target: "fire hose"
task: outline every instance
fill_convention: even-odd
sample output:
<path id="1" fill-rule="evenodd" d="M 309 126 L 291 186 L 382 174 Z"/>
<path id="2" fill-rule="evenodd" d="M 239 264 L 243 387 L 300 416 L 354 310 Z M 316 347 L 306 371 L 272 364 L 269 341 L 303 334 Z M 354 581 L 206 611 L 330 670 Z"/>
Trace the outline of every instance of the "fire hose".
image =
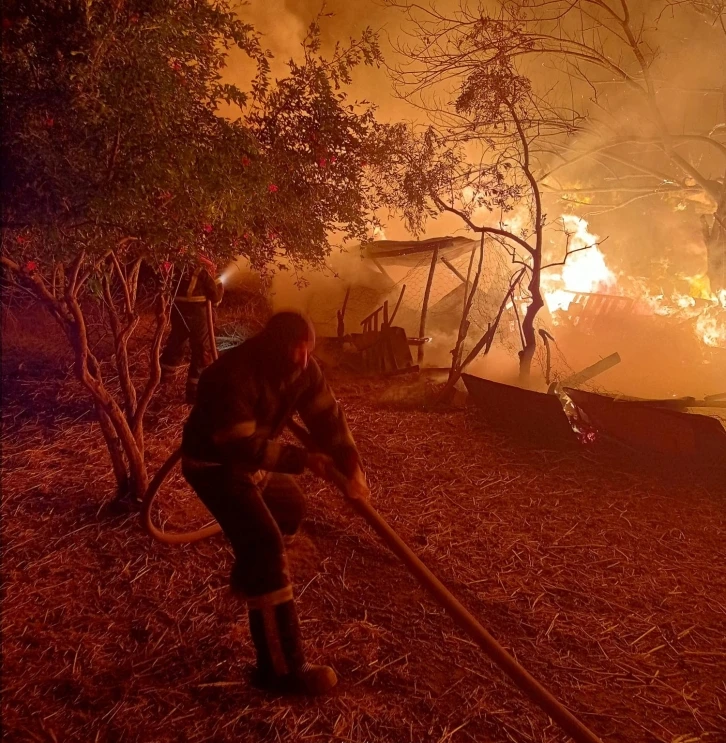
<path id="1" fill-rule="evenodd" d="M 344 495 L 353 508 L 377 534 L 383 542 L 404 564 L 419 583 L 469 637 L 477 643 L 486 654 L 531 701 L 535 703 L 577 743 L 602 743 L 601 739 L 587 727 L 526 670 L 477 620 L 427 567 L 388 523 L 367 500 L 356 496 L 351 490 L 350 483 L 341 473 L 333 472 L 331 476 L 332 482 Z M 154 525 L 151 516 L 151 508 L 158 489 L 181 457 L 181 447 L 173 452 L 154 477 L 143 499 L 142 516 L 145 529 L 153 538 L 166 544 L 178 544 L 196 542 L 219 533 L 221 529 L 217 523 L 192 532 L 175 534 L 168 534 Z M 291 420 L 287 425 L 307 448 L 311 449 L 308 431 Z"/>
<path id="2" fill-rule="evenodd" d="M 192 532 L 170 534 L 155 526 L 151 516 L 152 505 L 160 487 L 166 478 L 181 458 L 181 446 L 171 454 L 160 468 L 152 480 L 143 498 L 141 512 L 144 527 L 148 534 L 158 541 L 167 544 L 187 544 L 203 540 L 221 533 L 221 527 L 216 523 Z M 206 308 L 207 328 L 214 360 L 218 360 L 218 352 L 216 344 L 213 309 L 212 302 L 207 299 Z"/>

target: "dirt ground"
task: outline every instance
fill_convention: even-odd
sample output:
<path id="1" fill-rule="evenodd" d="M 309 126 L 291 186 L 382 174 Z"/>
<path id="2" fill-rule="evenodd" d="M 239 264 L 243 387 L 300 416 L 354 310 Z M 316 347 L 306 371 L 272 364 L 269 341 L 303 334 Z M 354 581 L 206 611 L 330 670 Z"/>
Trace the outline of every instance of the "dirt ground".
<path id="1" fill-rule="evenodd" d="M 310 657 L 333 665 L 341 680 L 334 694 L 324 699 L 273 699 L 248 684 L 252 650 L 241 607 L 231 599 L 226 584 L 232 557 L 222 538 L 190 546 L 162 546 L 144 535 L 137 513 L 115 514 L 106 507 L 113 491 L 107 456 L 96 424 L 61 351 L 46 357 L 9 335 L 3 339 L 2 522 L 3 739 L 10 741 L 328 741 L 405 743 L 563 741 L 568 738 L 524 697 L 431 600 L 336 493 L 309 477 L 301 479 L 309 498 L 309 518 L 288 551 Z M 726 742 L 726 489 L 723 481 L 648 463 L 636 463 L 597 447 L 575 452 L 533 450 L 483 427 L 474 408 L 434 413 L 395 399 L 389 382 L 334 377 L 334 386 L 344 405 L 368 469 L 375 506 L 426 563 L 517 659 L 607 742 L 716 743 Z M 152 472 L 174 450 L 185 414 L 181 385 L 163 391 L 153 403 L 146 429 Z M 177 476 L 163 488 L 158 517 L 169 529 L 197 525 L 205 518 Z"/>

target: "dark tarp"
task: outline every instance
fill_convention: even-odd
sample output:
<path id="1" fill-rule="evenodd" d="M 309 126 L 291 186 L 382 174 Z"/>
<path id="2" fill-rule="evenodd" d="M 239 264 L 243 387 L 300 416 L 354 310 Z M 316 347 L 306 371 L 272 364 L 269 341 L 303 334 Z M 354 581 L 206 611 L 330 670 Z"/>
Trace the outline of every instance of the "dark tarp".
<path id="1" fill-rule="evenodd" d="M 464 373 L 462 377 L 471 397 L 481 410 L 481 417 L 491 426 L 505 430 L 519 437 L 549 448 L 560 447 L 577 443 L 577 438 L 571 426 L 558 397 L 484 379 Z"/>
<path id="2" fill-rule="evenodd" d="M 668 407 L 657 407 L 659 401 L 617 399 L 609 396 L 568 388 L 564 388 L 577 407 L 581 409 L 597 429 L 636 449 L 668 456 L 684 457 L 705 463 L 726 465 L 726 430 L 719 420 L 713 417 L 684 412 Z M 683 401 L 671 401 L 674 405 Z"/>

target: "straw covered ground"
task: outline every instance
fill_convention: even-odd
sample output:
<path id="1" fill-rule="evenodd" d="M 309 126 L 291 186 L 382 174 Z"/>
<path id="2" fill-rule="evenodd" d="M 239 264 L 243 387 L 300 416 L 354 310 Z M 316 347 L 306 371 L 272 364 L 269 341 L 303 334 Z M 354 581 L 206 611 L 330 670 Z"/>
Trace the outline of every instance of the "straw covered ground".
<path id="1" fill-rule="evenodd" d="M 321 700 L 274 699 L 255 690 L 247 683 L 252 651 L 241 608 L 230 599 L 226 583 L 232 557 L 222 538 L 183 548 L 155 544 L 142 531 L 137 514 L 115 514 L 105 507 L 113 489 L 100 432 L 60 350 L 17 366 L 31 351 L 7 338 L 3 368 L 3 647 L 2 710 L 4 737 L 9 741 L 320 741 L 420 743 L 565 741 L 566 737 L 496 669 L 422 590 L 334 492 L 308 477 L 309 513 L 303 532 L 290 546 L 290 557 L 310 658 L 333 664 L 341 680 L 335 694 Z M 722 482 L 623 461 L 606 451 L 560 452 L 532 450 L 482 427 L 473 408 L 433 413 L 393 399 L 392 382 L 333 378 L 368 468 L 375 506 L 439 577 L 523 665 L 607 742 L 722 743 L 726 740 L 726 496 Z M 179 386 L 159 394 L 150 412 L 147 433 L 152 472 L 176 446 L 185 412 Z M 159 517 L 169 529 L 200 524 L 205 517 L 177 477 L 161 493 Z"/>

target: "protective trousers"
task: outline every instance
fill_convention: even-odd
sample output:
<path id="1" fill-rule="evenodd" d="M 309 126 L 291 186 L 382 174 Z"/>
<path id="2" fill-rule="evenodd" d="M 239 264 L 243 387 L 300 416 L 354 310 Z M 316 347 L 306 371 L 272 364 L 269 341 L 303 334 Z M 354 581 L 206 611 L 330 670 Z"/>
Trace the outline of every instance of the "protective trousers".
<path id="1" fill-rule="evenodd" d="M 244 595 L 247 602 L 250 631 L 257 657 L 257 680 L 260 685 L 281 692 L 321 694 L 330 690 L 337 682 L 334 672 L 326 666 L 316 666 L 306 662 L 299 622 L 288 572 L 282 535 L 292 535 L 297 531 L 305 512 L 305 502 L 302 493 L 290 476 L 273 474 L 268 477 L 264 486 L 255 484 L 249 473 L 233 465 L 215 466 L 194 466 L 184 459 L 183 471 L 187 480 L 216 519 L 231 542 L 235 557 L 231 580 L 232 589 Z"/>
<path id="2" fill-rule="evenodd" d="M 167 378 L 176 374 L 183 365 L 187 342 L 191 347 L 191 359 L 188 372 L 186 390 L 187 402 L 194 403 L 197 387 L 202 371 L 214 361 L 212 345 L 213 341 L 210 337 L 206 302 L 186 303 L 174 303 L 171 314 L 171 331 L 160 359 L 163 377 Z"/>
<path id="3" fill-rule="evenodd" d="M 305 514 L 305 498 L 291 476 L 271 473 L 263 489 L 254 483 L 250 473 L 232 464 L 226 465 L 194 467 L 184 462 L 183 467 L 184 476 L 220 525 L 231 544 L 235 557 L 235 561 L 230 582 L 233 590 L 247 597 L 255 597 L 284 588 L 289 582 L 282 535 L 293 535 L 297 530 Z"/>

